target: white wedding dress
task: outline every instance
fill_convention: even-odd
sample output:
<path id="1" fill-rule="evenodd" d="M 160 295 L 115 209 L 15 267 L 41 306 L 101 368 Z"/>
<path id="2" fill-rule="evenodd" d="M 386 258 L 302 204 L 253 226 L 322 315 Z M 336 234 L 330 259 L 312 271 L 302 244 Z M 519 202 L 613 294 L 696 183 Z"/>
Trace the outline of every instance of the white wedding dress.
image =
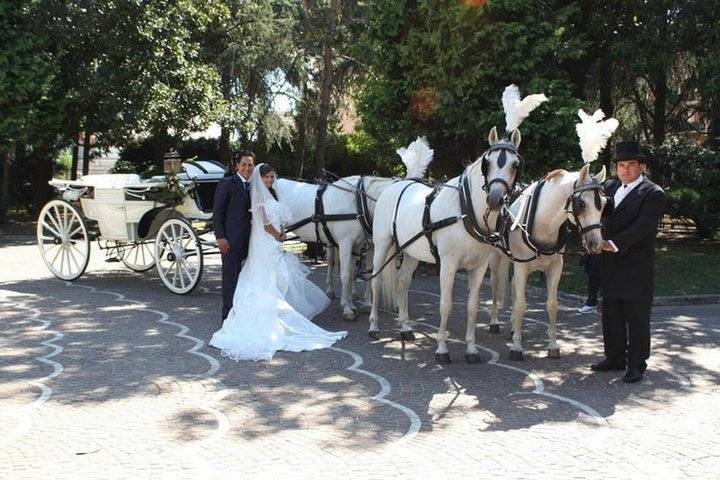
<path id="1" fill-rule="evenodd" d="M 307 278 L 309 271 L 294 254 L 283 251 L 282 244 L 265 231 L 264 226 L 271 223 L 277 230 L 290 219 L 286 211 L 260 179 L 258 164 L 251 178 L 252 226 L 248 256 L 243 265 L 233 299 L 233 307 L 224 321 L 222 328 L 213 335 L 209 344 L 220 349 L 223 355 L 235 360 L 271 360 L 276 351 L 281 350 L 296 352 L 326 348 L 345 336 L 347 332 L 329 332 L 309 321 L 327 307 L 330 301 L 323 291 Z"/>

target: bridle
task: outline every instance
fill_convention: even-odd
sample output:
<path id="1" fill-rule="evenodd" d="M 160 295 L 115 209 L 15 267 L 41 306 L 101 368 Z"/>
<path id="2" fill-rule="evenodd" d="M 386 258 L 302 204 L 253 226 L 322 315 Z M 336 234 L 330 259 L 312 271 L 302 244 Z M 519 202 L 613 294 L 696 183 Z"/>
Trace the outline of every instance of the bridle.
<path id="1" fill-rule="evenodd" d="M 603 193 L 603 187 L 595 178 L 591 177 L 591 183 L 578 186 L 578 180 L 574 181 L 572 194 L 568 198 L 564 207 L 566 212 L 572 214 L 574 222 L 578 227 L 583 243 L 585 243 L 584 235 L 588 232 L 593 230 L 602 228 L 602 223 L 597 223 L 583 226 L 579 217 L 582 212 L 586 207 L 585 202 L 582 197 L 582 194 L 587 191 L 594 191 L 594 201 L 595 207 L 600 211 L 602 207 L 602 198 L 606 196 Z"/>
<path id="2" fill-rule="evenodd" d="M 507 141 L 502 141 L 493 145 L 485 151 L 481 157 L 481 170 L 485 180 L 483 190 L 487 193 L 489 193 L 490 188 L 494 183 L 498 183 L 502 184 L 506 191 L 506 197 L 512 193 L 515 187 L 517 180 L 522 175 L 523 157 L 519 153 L 516 146 L 512 143 Z M 520 165 L 520 167 L 514 178 L 512 185 L 508 184 L 503 178 L 494 178 L 488 182 L 487 175 L 489 168 L 489 154 L 495 151 L 500 151 L 497 161 L 497 165 L 499 169 L 503 168 L 507 162 L 507 153 L 509 152 L 517 157 Z"/>

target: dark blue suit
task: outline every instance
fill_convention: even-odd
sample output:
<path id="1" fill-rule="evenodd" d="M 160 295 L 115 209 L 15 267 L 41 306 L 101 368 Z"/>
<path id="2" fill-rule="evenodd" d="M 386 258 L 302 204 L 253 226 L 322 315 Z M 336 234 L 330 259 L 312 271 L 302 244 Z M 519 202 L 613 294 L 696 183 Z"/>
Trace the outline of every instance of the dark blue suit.
<path id="1" fill-rule="evenodd" d="M 233 304 L 233 297 L 242 263 L 247 258 L 251 226 L 251 215 L 249 211 L 251 204 L 249 191 L 237 173 L 223 178 L 218 182 L 214 197 L 213 226 L 216 239 L 227 239 L 230 245 L 230 253 L 222 255 L 222 290 L 223 296 L 222 319 L 226 318 Z"/>

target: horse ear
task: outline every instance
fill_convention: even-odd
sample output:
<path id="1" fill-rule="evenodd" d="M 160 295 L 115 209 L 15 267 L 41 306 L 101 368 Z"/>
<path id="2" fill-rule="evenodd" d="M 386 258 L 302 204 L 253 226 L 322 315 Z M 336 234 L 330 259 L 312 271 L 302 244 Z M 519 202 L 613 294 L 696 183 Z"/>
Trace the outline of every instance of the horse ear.
<path id="1" fill-rule="evenodd" d="M 579 182 L 582 183 L 586 181 L 588 177 L 589 173 L 589 171 L 590 163 L 585 163 L 584 165 L 579 172 L 578 179 Z"/>
<path id="2" fill-rule="evenodd" d="M 595 174 L 593 178 L 599 183 L 601 184 L 605 182 L 606 176 L 606 168 L 604 164 L 602 168 L 597 174 Z"/>
<path id="3" fill-rule="evenodd" d="M 511 135 L 511 141 L 515 147 L 515 148 L 519 148 L 519 146 L 521 142 L 521 134 L 518 128 L 514 129 Z"/>
<path id="4" fill-rule="evenodd" d="M 497 132 L 497 128 L 494 126 L 491 130 L 488 137 L 488 142 L 490 146 L 495 145 L 499 140 Z"/>

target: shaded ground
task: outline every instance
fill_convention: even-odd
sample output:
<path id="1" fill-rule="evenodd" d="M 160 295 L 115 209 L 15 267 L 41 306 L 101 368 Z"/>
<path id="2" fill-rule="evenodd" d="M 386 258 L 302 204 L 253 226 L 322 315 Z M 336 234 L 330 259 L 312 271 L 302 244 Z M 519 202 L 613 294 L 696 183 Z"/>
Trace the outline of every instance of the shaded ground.
<path id="1" fill-rule="evenodd" d="M 348 337 L 331 349 L 297 354 L 280 352 L 270 363 L 231 362 L 204 344 L 220 324 L 219 259 L 209 257 L 200 289 L 188 296 L 172 296 L 152 273 L 138 274 L 94 258 L 85 276 L 70 285 L 50 278 L 34 245 L 0 245 L 0 443 L 0 459 L 9 478 L 170 476 L 186 478 L 238 475 L 242 478 L 428 478 L 432 476 L 514 477 L 614 478 L 662 476 L 707 478 L 720 468 L 720 417 L 714 408 L 720 398 L 720 307 L 714 306 L 655 308 L 653 315 L 653 354 L 646 380 L 637 386 L 620 383 L 620 374 L 591 374 L 587 366 L 601 355 L 598 316 L 581 316 L 566 306 L 560 315 L 561 360 L 545 359 L 543 298 L 532 297 L 525 328 L 527 361 L 516 364 L 507 360 L 507 333 L 492 335 L 480 324 L 478 338 L 488 364 L 465 365 L 462 342 L 450 343 L 454 364 L 440 367 L 434 360 L 438 291 L 435 277 L 419 276 L 413 283 L 411 315 L 416 322 L 417 341 L 400 342 L 391 317 L 383 316 L 381 341 L 368 340 L 366 316 L 355 322 L 343 322 L 336 301 L 316 321 L 326 329 L 350 331 Z M 458 277 L 451 331 L 455 339 L 462 339 L 466 284 Z M 325 271 L 319 267 L 311 276 L 319 284 Z M 487 322 L 487 310 L 481 309 L 480 323 Z"/>

